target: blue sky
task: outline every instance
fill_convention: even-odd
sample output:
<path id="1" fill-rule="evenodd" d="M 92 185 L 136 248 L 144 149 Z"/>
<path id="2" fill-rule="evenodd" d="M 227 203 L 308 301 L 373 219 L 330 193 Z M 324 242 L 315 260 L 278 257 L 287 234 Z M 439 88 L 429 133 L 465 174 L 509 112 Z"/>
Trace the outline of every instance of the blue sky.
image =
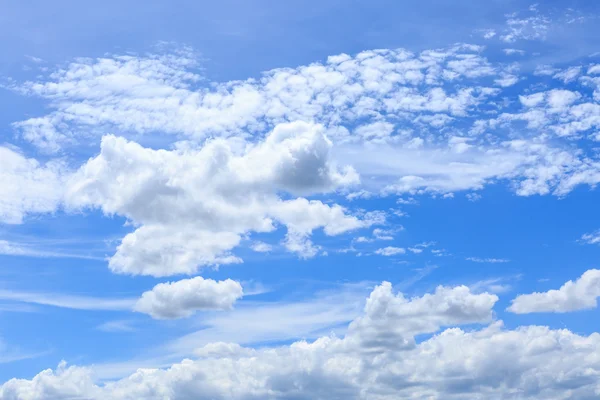
<path id="1" fill-rule="evenodd" d="M 65 1 L 3 4 L 0 22 L 0 148 L 0 384 L 0 399 L 99 398 L 131 399 L 444 398 L 593 399 L 600 395 L 600 353 L 597 300 L 600 295 L 600 214 L 596 212 L 600 179 L 600 51 L 598 44 L 600 7 L 588 1 L 530 3 L 519 1 L 428 1 L 410 4 L 388 1 L 356 2 L 159 2 L 109 1 L 94 5 Z"/>

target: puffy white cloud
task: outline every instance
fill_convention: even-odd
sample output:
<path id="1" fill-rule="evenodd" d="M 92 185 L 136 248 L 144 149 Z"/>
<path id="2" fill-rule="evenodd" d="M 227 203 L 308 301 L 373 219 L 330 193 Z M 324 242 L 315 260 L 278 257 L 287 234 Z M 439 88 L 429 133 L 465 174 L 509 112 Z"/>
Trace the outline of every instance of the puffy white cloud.
<path id="1" fill-rule="evenodd" d="M 188 317 L 198 310 L 224 310 L 231 309 L 233 305 L 243 294 L 242 285 L 230 279 L 222 281 L 216 281 L 199 277 L 181 280 L 176 282 L 160 283 L 151 290 L 143 293 L 141 297 L 134 306 L 135 311 L 151 315 L 154 319 L 174 319 Z"/>
<path id="2" fill-rule="evenodd" d="M 400 295 L 393 295 L 389 283 L 376 288 L 367 301 L 364 314 L 352 323 L 345 337 L 322 337 L 311 343 L 300 341 L 287 346 L 258 349 L 247 348 L 231 343 L 212 343 L 196 350 L 196 359 L 186 359 L 165 369 L 144 368 L 120 380 L 98 385 L 94 383 L 94 368 L 71 366 L 61 363 L 56 371 L 45 370 L 30 380 L 12 379 L 0 387 L 0 397 L 4 399 L 56 399 L 78 397 L 94 399 L 286 399 L 290 398 L 388 400 L 401 398 L 488 399 L 505 399 L 509 398 L 563 400 L 569 398 L 592 400 L 600 394 L 598 379 L 600 375 L 600 335 L 580 336 L 566 330 L 555 330 L 539 326 L 527 326 L 507 331 L 499 321 L 481 329 L 450 328 L 418 342 L 413 339 L 415 335 L 438 330 L 442 326 L 490 322 L 496 296 L 487 294 L 473 295 L 466 287 L 438 288 L 435 293 L 409 300 Z"/>
<path id="3" fill-rule="evenodd" d="M 135 303 L 135 299 L 127 298 L 117 298 L 95 297 L 76 295 L 70 295 L 59 293 L 29 292 L 16 290 L 0 289 L 0 300 L 34 304 L 79 310 L 97 310 L 126 311 L 130 310 Z"/>
<path id="4" fill-rule="evenodd" d="M 492 318 L 492 309 L 499 297 L 485 293 L 481 294 L 472 294 L 467 286 L 450 288 L 439 286 L 433 294 L 426 294 L 421 297 L 407 299 L 401 294 L 393 295 L 391 283 L 386 282 L 375 288 L 367 300 L 365 308 L 365 315 L 357 318 L 349 325 L 347 339 L 351 341 L 356 340 L 360 341 L 360 347 L 364 350 L 371 350 L 388 351 L 409 346 L 414 346 L 414 335 L 437 332 L 443 326 L 490 322 Z"/>
<path id="5" fill-rule="evenodd" d="M 64 165 L 57 161 L 42 164 L 35 159 L 27 158 L 13 148 L 0 146 L 0 223 L 17 224 L 21 223 L 28 214 L 54 212 L 59 205 L 63 194 L 62 189 L 66 170 Z"/>
<path id="6" fill-rule="evenodd" d="M 597 307 L 597 299 L 600 295 L 600 270 L 591 269 L 585 272 L 575 282 L 571 281 L 567 282 L 557 290 L 550 290 L 546 292 L 538 292 L 520 295 L 515 298 L 508 310 L 514 313 L 521 314 L 540 312 L 554 312 L 561 313 L 593 308 Z"/>
<path id="7" fill-rule="evenodd" d="M 313 230 L 323 228 L 326 235 L 336 235 L 377 222 L 348 215 L 342 207 L 300 197 L 285 200 L 280 197 L 281 192 L 296 195 L 326 192 L 358 182 L 358 174 L 350 167 L 337 168 L 328 158 L 331 145 L 321 126 L 300 122 L 279 125 L 261 142 L 237 149 L 231 141 L 216 138 L 198 149 L 154 150 L 115 136 L 104 136 L 100 154 L 87 162 L 69 180 L 65 203 L 71 209 L 98 207 L 106 214 L 123 215 L 139 227 L 125 236 L 108 263 L 113 272 L 162 276 L 194 273 L 199 266 L 242 262 L 229 252 L 238 245 L 242 236 L 250 232 L 273 232 L 278 222 L 288 228 L 286 247 L 304 256 L 312 256 L 309 237 Z"/>
<path id="8" fill-rule="evenodd" d="M 45 258 L 71 258 L 99 260 L 103 260 L 103 258 L 74 253 L 58 251 L 51 251 L 36 247 L 26 243 L 15 242 L 3 240 L 0 240 L 0 255 Z"/>

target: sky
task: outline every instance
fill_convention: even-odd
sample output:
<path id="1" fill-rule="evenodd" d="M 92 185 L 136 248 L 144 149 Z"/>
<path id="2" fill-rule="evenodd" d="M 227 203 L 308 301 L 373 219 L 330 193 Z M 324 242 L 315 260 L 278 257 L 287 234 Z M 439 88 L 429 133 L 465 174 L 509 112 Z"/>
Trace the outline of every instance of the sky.
<path id="1" fill-rule="evenodd" d="M 0 273 L 0 399 L 589 399 L 600 398 L 600 263 L 600 214 L 597 210 L 600 175 L 600 6 L 591 1 L 548 1 L 537 4 L 521 1 L 295 1 L 145 2 L 122 0 L 96 3 L 61 1 L 0 2 Z"/>

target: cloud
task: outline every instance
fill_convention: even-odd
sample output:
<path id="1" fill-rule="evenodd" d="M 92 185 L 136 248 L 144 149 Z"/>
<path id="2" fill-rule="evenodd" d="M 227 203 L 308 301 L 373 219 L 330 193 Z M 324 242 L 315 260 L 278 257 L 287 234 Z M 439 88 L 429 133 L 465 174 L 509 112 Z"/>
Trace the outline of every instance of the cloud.
<path id="1" fill-rule="evenodd" d="M 471 257 L 467 257 L 466 260 L 469 261 L 480 263 L 506 263 L 511 261 L 507 259 L 495 258 L 489 258 Z"/>
<path id="2" fill-rule="evenodd" d="M 189 317 L 195 312 L 201 310 L 230 310 L 237 299 L 241 298 L 243 293 L 242 287 L 239 283 L 229 279 L 222 281 L 216 281 L 200 277 L 190 278 L 175 282 L 161 283 L 155 286 L 152 290 L 144 292 L 133 308 L 136 311 L 150 315 L 156 319 L 175 319 Z"/>
<path id="3" fill-rule="evenodd" d="M 136 299 L 126 299 L 128 298 L 116 299 L 96 297 L 68 295 L 57 293 L 48 293 L 28 292 L 12 290 L 0 289 L 0 300 L 7 300 L 17 302 L 27 303 L 79 310 L 97 310 L 120 311 L 130 311 Z"/>
<path id="4" fill-rule="evenodd" d="M 0 147 L 0 187 L 2 187 L 2 194 L 0 198 L 0 223 L 15 224 L 20 224 L 27 215 L 34 213 L 46 213 L 55 211 L 62 200 L 64 179 L 66 172 L 65 166 L 60 161 L 53 161 L 43 164 L 31 158 L 27 158 L 14 148 Z"/>
<path id="5" fill-rule="evenodd" d="M 340 206 L 293 196 L 334 191 L 336 188 L 358 183 L 358 174 L 350 167 L 338 167 L 327 158 L 332 143 L 325 137 L 322 126 L 300 122 L 279 125 L 259 143 L 247 145 L 246 149 L 236 150 L 232 141 L 213 139 L 197 150 L 153 150 L 114 136 L 104 136 L 100 154 L 87 162 L 69 179 L 66 202 L 69 209 L 100 208 L 107 215 L 116 214 L 125 216 L 139 228 L 124 237 L 108 264 L 112 272 L 160 276 L 195 273 L 199 266 L 237 263 L 242 261 L 229 252 L 240 244 L 241 236 L 251 232 L 272 232 L 280 224 L 288 228 L 284 243 L 287 249 L 304 257 L 314 256 L 316 252 L 309 238 L 313 230 L 322 228 L 327 235 L 335 235 L 371 225 L 378 221 L 358 218 L 349 214 Z M 292 198 L 283 201 L 279 193 L 288 193 Z"/>
<path id="6" fill-rule="evenodd" d="M 88 256 L 83 254 L 49 251 L 38 249 L 26 244 L 4 240 L 0 240 L 0 255 L 29 257 L 46 258 L 70 258 L 94 260 L 104 260 L 100 257 Z"/>
<path id="7" fill-rule="evenodd" d="M 251 245 L 251 249 L 256 252 L 262 253 L 266 253 L 272 251 L 272 246 L 267 243 L 256 241 Z"/>
<path id="8" fill-rule="evenodd" d="M 79 397 L 94 399 L 118 398 L 127 399 L 148 399 L 161 397 L 207 399 L 294 398 L 363 399 L 430 398 L 461 399 L 480 398 L 483 392 L 487 398 L 511 398 L 560 400 L 565 398 L 594 399 L 600 391 L 597 379 L 600 370 L 594 358 L 589 356 L 600 351 L 600 337 L 596 334 L 581 336 L 564 329 L 556 330 L 539 326 L 524 326 L 513 330 L 505 329 L 499 320 L 481 328 L 464 330 L 455 326 L 438 332 L 442 326 L 490 322 L 497 297 L 489 294 L 472 294 L 467 287 L 438 288 L 435 293 L 412 299 L 393 294 L 388 283 L 376 287 L 369 297 L 363 315 L 353 321 L 344 337 L 324 336 L 312 342 L 302 341 L 279 347 L 256 349 L 225 342 L 207 344 L 195 350 L 196 358 L 184 360 L 164 369 L 144 368 L 122 379 L 98 385 L 94 381 L 94 367 L 69 366 L 62 361 L 56 370 L 45 370 L 30 380 L 13 378 L 0 387 L 0 397 L 7 399 L 25 398 L 36 399 Z M 414 336 L 432 331 L 436 334 L 417 342 Z"/>
<path id="9" fill-rule="evenodd" d="M 515 55 L 513 54 L 524 55 L 525 53 L 525 51 L 519 49 L 507 48 L 502 51 L 507 55 Z"/>
<path id="10" fill-rule="evenodd" d="M 377 249 L 374 253 L 379 255 L 386 256 L 391 256 L 401 254 L 403 254 L 407 251 L 403 248 L 391 246 L 386 246 L 388 247 Z"/>
<path id="11" fill-rule="evenodd" d="M 582 235 L 581 239 L 580 240 L 585 243 L 588 244 L 600 244 L 600 229 L 599 231 L 595 231 L 595 232 Z"/>
<path id="12" fill-rule="evenodd" d="M 540 312 L 551 312 L 562 313 L 593 308 L 597 308 L 597 299 L 600 295 L 600 270 L 593 269 L 584 272 L 582 276 L 575 281 L 568 281 L 557 290 L 550 290 L 546 292 L 537 292 L 530 294 L 525 294 L 517 296 L 512 302 L 511 306 L 507 310 L 514 313 L 521 314 Z"/>
<path id="13" fill-rule="evenodd" d="M 202 147 L 207 137 L 214 138 L 210 143 L 225 143 L 236 156 L 252 150 L 255 157 L 283 150 L 273 139 L 284 134 L 290 120 L 320 127 L 325 138 L 312 144 L 331 152 L 330 162 L 355 167 L 357 174 L 343 168 L 319 171 L 319 161 L 306 154 L 297 170 L 305 169 L 307 173 L 284 182 L 277 181 L 276 168 L 270 169 L 272 176 L 261 176 L 281 185 L 278 189 L 304 196 L 335 187 L 358 183 L 358 174 L 362 176 L 361 186 L 346 196 L 389 195 L 436 193 L 446 194 L 483 188 L 487 184 L 504 181 L 520 195 L 551 194 L 563 196 L 579 185 L 596 185 L 600 180 L 600 164 L 596 157 L 574 146 L 572 140 L 556 141 L 556 137 L 570 137 L 589 131 L 592 136 L 599 123 L 600 108 L 584 92 L 598 86 L 593 76 L 585 76 L 581 93 L 564 89 L 551 90 L 542 95 L 504 93 L 502 87 L 527 78 L 517 75 L 517 66 L 491 62 L 483 56 L 484 47 L 465 44 L 448 48 L 411 53 L 405 49 L 365 51 L 352 56 L 343 54 L 304 66 L 266 71 L 261 78 L 198 86 L 195 55 L 188 48 L 171 54 L 111 56 L 99 59 L 79 59 L 44 79 L 15 85 L 13 89 L 25 94 L 39 96 L 50 102 L 51 114 L 17 124 L 41 126 L 39 120 L 70 140 L 65 146 L 75 146 L 80 141 L 98 137 L 109 129 L 124 136 L 172 134 L 175 148 L 192 153 Z M 239 261 L 228 253 L 237 239 L 235 235 L 221 239 L 228 245 L 212 250 L 200 249 L 181 255 L 186 260 L 212 253 L 201 262 L 208 265 Z M 307 258 L 318 254 L 319 250 L 305 235 L 292 233 L 287 247 Z M 529 10 L 536 18 L 513 23 L 514 35 L 527 35 L 543 19 L 537 10 Z M 506 133 L 510 125 L 526 122 L 528 130 L 517 138 Z M 508 108 L 516 96 L 524 102 L 522 113 Z M 327 180 L 310 185 L 308 177 Z M 72 134 L 83 131 L 88 132 L 85 138 Z M 537 98 L 541 100 L 534 106 L 525 106 Z M 111 139 L 104 137 L 103 146 L 107 148 Z M 188 263 L 180 271 L 194 270 Z M 294 181 L 303 187 L 290 187 Z M 204 242 L 203 236 L 191 242 Z M 147 236 L 141 230 L 140 241 Z"/>
<path id="14" fill-rule="evenodd" d="M 388 115 L 402 119 L 409 113 L 445 113 L 461 115 L 495 92 L 479 85 L 447 92 L 438 86 L 445 81 L 486 78 L 504 69 L 500 66 L 494 67 L 480 54 L 481 46 L 459 45 L 445 50 L 429 50 L 416 55 L 404 49 L 363 51 L 353 57 L 345 54 L 329 57 L 326 62 L 268 71 L 259 79 L 221 83 L 199 89 L 195 84 L 203 78 L 193 71 L 197 64 L 194 53 L 187 49 L 171 54 L 112 56 L 96 59 L 77 59 L 65 68 L 54 71 L 46 80 L 25 82 L 12 88 L 18 92 L 48 99 L 54 111 L 47 115 L 15 123 L 26 139 L 48 150 L 56 150 L 70 141 L 79 139 L 74 132 L 87 131 L 91 136 L 109 127 L 124 132 L 183 134 L 193 140 L 214 136 L 229 136 L 245 132 L 262 133 L 283 122 L 298 120 L 320 122 L 338 135 L 348 136 L 348 129 L 336 129 L 338 123 L 363 120 Z M 393 125 L 388 121 L 372 120 L 356 130 L 357 139 L 377 139 L 391 137 Z"/>
<path id="15" fill-rule="evenodd" d="M 128 320 L 111 320 L 113 321 L 108 321 L 97 326 L 96 329 L 105 332 L 132 332 L 136 331 L 133 322 Z"/>

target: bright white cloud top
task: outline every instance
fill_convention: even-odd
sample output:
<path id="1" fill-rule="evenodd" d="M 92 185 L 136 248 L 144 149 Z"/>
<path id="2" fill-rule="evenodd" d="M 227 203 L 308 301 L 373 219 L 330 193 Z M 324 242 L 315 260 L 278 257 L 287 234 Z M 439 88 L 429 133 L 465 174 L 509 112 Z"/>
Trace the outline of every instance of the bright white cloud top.
<path id="1" fill-rule="evenodd" d="M 600 270 L 594 269 L 587 271 L 575 281 L 568 281 L 558 289 L 545 292 L 519 295 L 513 300 L 511 306 L 507 309 L 513 313 L 522 314 L 540 312 L 552 312 L 561 313 L 588 309 L 597 307 L 597 298 L 600 297 Z"/>
<path id="2" fill-rule="evenodd" d="M 29 380 L 10 380 L 0 388 L 1 398 L 46 398 L 50 397 L 121 398 L 270 398 L 300 397 L 305 398 L 391 398 L 406 397 L 463 398 L 484 393 L 491 398 L 500 398 L 517 393 L 524 398 L 592 398 L 599 393 L 597 360 L 589 355 L 600 352 L 600 337 L 596 334 L 587 337 L 577 335 L 565 330 L 554 330 L 539 326 L 529 326 L 514 331 L 506 330 L 499 321 L 479 330 L 447 329 L 420 343 L 415 342 L 415 335 L 436 332 L 442 326 L 490 322 L 497 297 L 489 294 L 472 294 L 466 287 L 438 288 L 435 293 L 408 300 L 401 295 L 395 296 L 389 283 L 384 283 L 373 291 L 367 301 L 363 315 L 353 321 L 345 337 L 325 336 L 311 343 L 302 341 L 286 346 L 257 350 L 226 343 L 214 343 L 196 350 L 197 360 L 187 359 L 166 369 L 143 369 L 124 379 L 98 386 L 93 381 L 94 369 L 61 364 L 55 371 L 47 370 Z"/>

